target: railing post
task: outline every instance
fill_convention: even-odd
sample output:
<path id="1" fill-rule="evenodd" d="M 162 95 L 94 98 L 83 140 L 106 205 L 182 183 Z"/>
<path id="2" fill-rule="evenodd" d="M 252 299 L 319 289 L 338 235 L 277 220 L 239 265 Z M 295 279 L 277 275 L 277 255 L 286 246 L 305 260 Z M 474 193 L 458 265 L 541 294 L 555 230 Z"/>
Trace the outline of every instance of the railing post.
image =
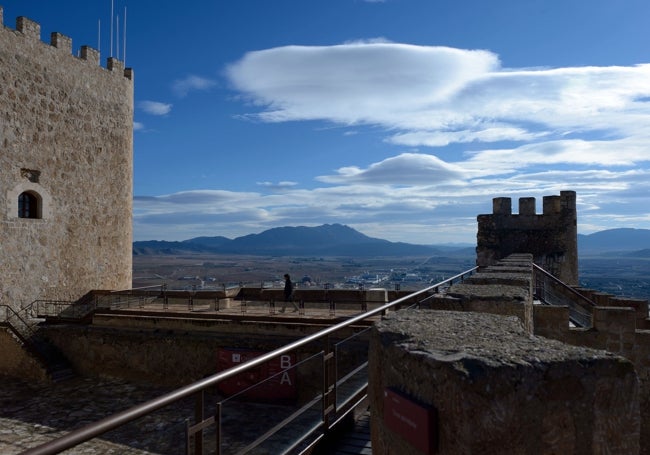
<path id="1" fill-rule="evenodd" d="M 194 301 L 193 302 L 194 296 L 195 291 L 196 293 L 196 285 L 192 285 L 192 289 L 189 291 L 188 308 L 189 311 L 193 311 L 193 307 Z"/>
<path id="2" fill-rule="evenodd" d="M 330 349 L 330 338 L 328 334 L 324 339 L 323 354 L 323 390 L 322 419 L 325 427 L 328 431 L 332 422 L 331 416 L 332 416 L 335 410 L 336 397 L 335 396 L 335 384 L 332 385 L 331 375 L 332 369 L 330 365 L 335 356 L 334 352 Z"/>
<path id="3" fill-rule="evenodd" d="M 204 390 L 200 390 L 200 391 L 196 393 L 195 410 L 195 423 L 203 422 L 204 418 Z M 203 451 L 203 429 L 199 429 L 195 434 L 194 439 L 194 455 L 202 455 Z"/>
<path id="4" fill-rule="evenodd" d="M 168 304 L 167 285 L 165 282 L 162 286 L 163 302 L 163 309 L 166 310 L 168 309 Z"/>
<path id="5" fill-rule="evenodd" d="M 215 428 L 216 446 L 215 455 L 221 455 L 221 426 L 222 406 L 222 402 L 217 402 L 216 407 L 215 416 L 216 430 Z"/>
<path id="6" fill-rule="evenodd" d="M 191 449 L 190 451 L 191 445 L 191 444 L 190 423 L 189 418 L 186 418 L 185 421 L 186 425 L 185 432 L 185 445 L 186 443 L 185 451 L 186 455 L 191 455 Z"/>
<path id="7" fill-rule="evenodd" d="M 272 315 L 276 314 L 275 307 L 275 301 L 272 297 L 269 302 L 269 311 L 271 315 Z"/>

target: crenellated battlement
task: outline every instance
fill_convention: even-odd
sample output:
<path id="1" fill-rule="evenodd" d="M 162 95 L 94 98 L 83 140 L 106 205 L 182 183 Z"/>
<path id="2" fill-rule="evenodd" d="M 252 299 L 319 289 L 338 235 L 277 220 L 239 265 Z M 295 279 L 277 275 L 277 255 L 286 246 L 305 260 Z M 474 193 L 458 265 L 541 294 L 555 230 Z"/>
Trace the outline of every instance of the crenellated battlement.
<path id="1" fill-rule="evenodd" d="M 562 191 L 559 195 L 543 196 L 543 214 L 536 214 L 536 199 L 532 197 L 519 198 L 519 214 L 512 214 L 512 198 L 503 197 L 493 198 L 493 214 L 478 215 L 477 254 L 477 266 L 488 266 L 505 257 L 517 253 L 533 253 L 535 262 L 565 282 L 571 284 L 578 284 L 577 259 L 577 224 L 576 193 L 572 191 Z"/>
<path id="2" fill-rule="evenodd" d="M 512 215 L 512 202 L 510 197 L 499 197 L 493 199 L 493 215 L 531 216 L 536 215 L 536 199 L 532 197 L 519 198 L 519 213 Z M 543 211 L 542 215 L 553 216 L 562 214 L 563 210 L 576 210 L 576 193 L 573 191 L 562 191 L 559 196 L 555 195 L 543 197 Z"/>
<path id="3" fill-rule="evenodd" d="M 58 32 L 51 32 L 49 46 L 68 54 L 72 57 L 100 66 L 100 52 L 87 45 L 81 46 L 78 57 L 73 54 L 72 42 L 72 38 Z M 14 31 L 17 35 L 22 35 L 27 44 L 37 42 L 45 46 L 49 44 L 41 40 L 41 27 L 39 23 L 23 16 L 19 16 L 16 20 L 16 27 Z M 119 74 L 132 81 L 133 73 L 132 68 L 125 68 L 123 62 L 113 57 L 108 57 L 105 69 L 112 73 Z M 0 31 L 12 30 L 4 26 L 3 17 L 3 6 L 0 7 Z"/>

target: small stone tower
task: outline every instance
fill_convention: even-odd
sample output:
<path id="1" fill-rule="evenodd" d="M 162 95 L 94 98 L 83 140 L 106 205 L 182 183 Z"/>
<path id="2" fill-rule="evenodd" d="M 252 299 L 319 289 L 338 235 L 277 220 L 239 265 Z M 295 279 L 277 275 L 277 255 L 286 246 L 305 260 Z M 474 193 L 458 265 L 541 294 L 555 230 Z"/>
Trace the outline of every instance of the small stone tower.
<path id="1" fill-rule="evenodd" d="M 131 287 L 133 135 L 133 74 L 118 59 L 108 58 L 106 69 L 99 65 L 99 51 L 82 45 L 78 57 L 72 55 L 72 39 L 59 33 L 52 33 L 49 45 L 40 40 L 40 24 L 24 17 L 17 18 L 15 31 L 3 25 L 3 10 L 0 6 L 0 277 L 0 303 L 17 308 L 39 299 L 74 301 L 93 289 L 122 289 Z"/>
<path id="2" fill-rule="evenodd" d="M 493 214 L 478 215 L 477 254 L 477 266 L 487 266 L 514 253 L 529 253 L 533 255 L 534 262 L 568 285 L 578 285 L 577 219 L 576 204 L 576 193 L 572 191 L 562 191 L 559 196 L 544 196 L 543 201 L 543 214 L 537 215 L 535 209 L 535 198 L 519 198 L 519 214 L 512 214 L 511 198 L 493 198 Z"/>

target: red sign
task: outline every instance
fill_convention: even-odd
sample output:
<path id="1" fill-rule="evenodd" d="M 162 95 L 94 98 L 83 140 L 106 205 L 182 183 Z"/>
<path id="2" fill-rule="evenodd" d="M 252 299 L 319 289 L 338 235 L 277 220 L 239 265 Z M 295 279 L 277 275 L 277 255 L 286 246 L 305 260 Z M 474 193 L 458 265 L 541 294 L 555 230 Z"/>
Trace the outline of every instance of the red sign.
<path id="1" fill-rule="evenodd" d="M 384 422 L 388 428 L 402 437 L 415 448 L 425 454 L 432 454 L 437 446 L 437 418 L 435 408 L 424 404 L 419 403 L 392 389 L 386 388 L 384 392 Z"/>
<path id="2" fill-rule="evenodd" d="M 297 394 L 295 376 L 295 353 L 279 356 L 267 362 L 219 383 L 218 387 L 221 393 L 230 396 L 240 393 L 242 398 L 268 402 L 284 402 L 295 399 Z M 266 352 L 237 349 L 230 349 L 218 348 L 217 353 L 217 371 L 222 371 L 245 362 L 261 355 Z"/>

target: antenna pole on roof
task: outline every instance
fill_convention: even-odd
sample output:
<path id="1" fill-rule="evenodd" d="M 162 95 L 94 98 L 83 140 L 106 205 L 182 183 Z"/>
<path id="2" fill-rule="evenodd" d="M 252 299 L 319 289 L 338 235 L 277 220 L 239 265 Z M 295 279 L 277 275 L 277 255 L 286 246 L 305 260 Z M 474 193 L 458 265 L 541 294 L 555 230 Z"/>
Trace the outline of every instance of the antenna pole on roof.
<path id="1" fill-rule="evenodd" d="M 102 20 L 98 19 L 98 32 L 97 49 L 98 51 L 101 55 L 101 21 Z"/>
<path id="2" fill-rule="evenodd" d="M 126 68 L 126 36 L 127 16 L 127 9 L 125 5 L 124 10 L 124 14 L 123 35 L 123 59 L 124 65 Z"/>
<path id="3" fill-rule="evenodd" d="M 113 57 L 113 28 L 114 8 L 114 0 L 111 0 L 111 16 L 110 37 L 110 53 L 109 57 Z"/>
<path id="4" fill-rule="evenodd" d="M 119 61 L 119 51 L 120 45 L 119 41 L 120 37 L 119 26 L 119 14 L 117 14 L 116 17 L 116 57 Z"/>

